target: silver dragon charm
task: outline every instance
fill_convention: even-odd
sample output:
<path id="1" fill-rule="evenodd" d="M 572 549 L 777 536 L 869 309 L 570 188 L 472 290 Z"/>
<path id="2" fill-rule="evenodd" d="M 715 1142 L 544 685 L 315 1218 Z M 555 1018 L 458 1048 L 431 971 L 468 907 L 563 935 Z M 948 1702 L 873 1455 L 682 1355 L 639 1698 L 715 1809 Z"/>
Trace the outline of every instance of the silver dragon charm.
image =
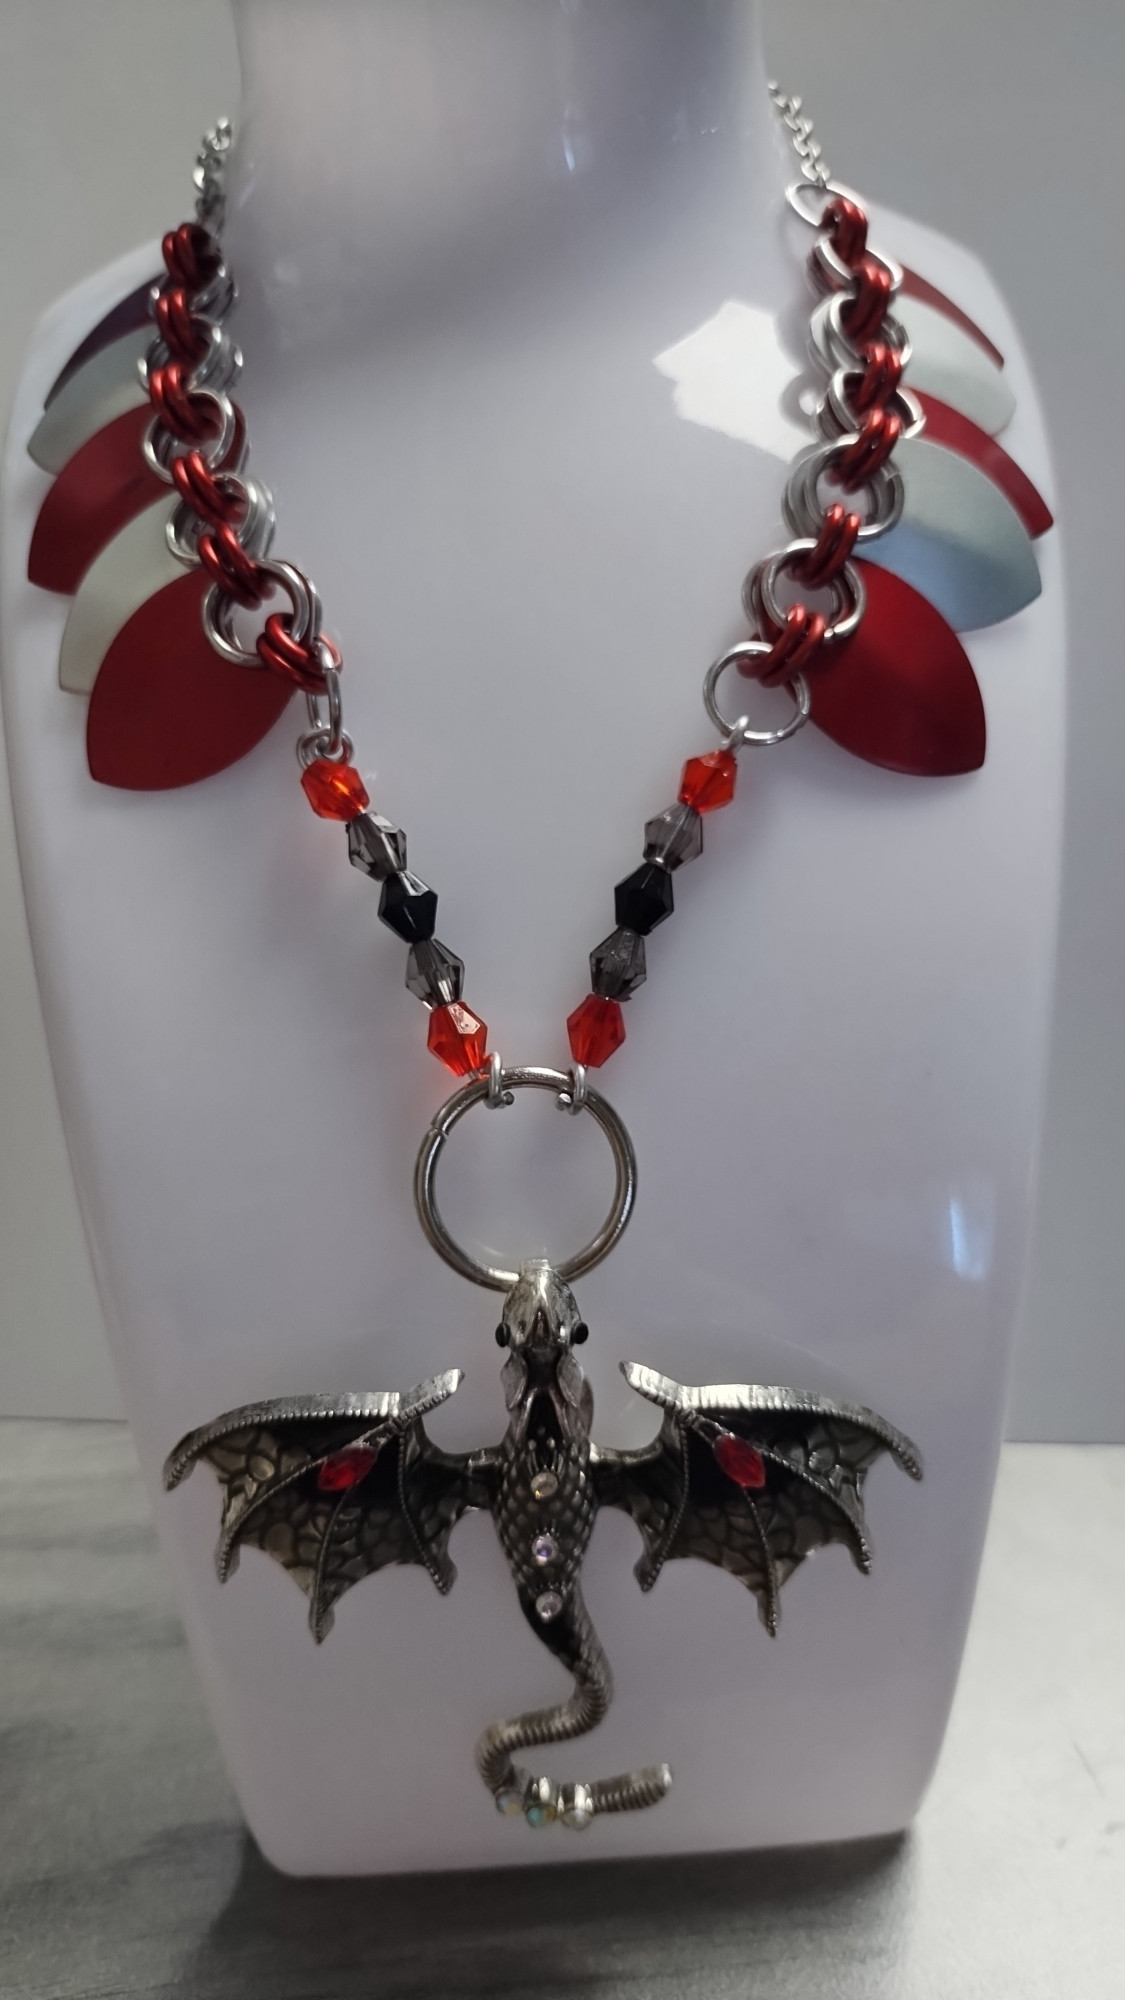
<path id="1" fill-rule="evenodd" d="M 574 1351 L 588 1336 L 571 1290 L 549 1264 L 526 1265 L 507 1295 L 496 1339 L 508 1350 L 502 1373 L 509 1425 L 499 1445 L 472 1454 L 446 1453 L 429 1440 L 422 1419 L 456 1392 L 462 1373 L 454 1369 L 404 1393 L 286 1399 L 242 1407 L 185 1436 L 166 1462 L 165 1485 L 174 1489 L 201 1458 L 213 1465 L 225 1491 L 216 1563 L 221 1581 L 233 1573 L 242 1543 L 261 1547 L 288 1569 L 310 1600 L 309 1624 L 318 1643 L 328 1634 L 338 1598 L 367 1575 L 393 1563 L 421 1563 L 444 1594 L 456 1579 L 447 1548 L 452 1528 L 469 1508 L 490 1512 L 529 1626 L 574 1677 L 568 1701 L 491 1725 L 475 1746 L 478 1769 L 499 1810 L 537 1826 L 586 1827 L 596 1815 L 646 1808 L 663 1798 L 672 1780 L 666 1764 L 587 1783 L 558 1784 L 515 1763 L 519 1751 L 586 1735 L 604 1717 L 612 1699 L 612 1674 L 580 1592 L 581 1567 L 599 1508 L 610 1504 L 631 1514 L 645 1545 L 635 1573 L 643 1590 L 652 1589 L 666 1560 L 694 1556 L 727 1570 L 753 1592 L 770 1635 L 777 1631 L 780 1587 L 812 1549 L 843 1541 L 861 1571 L 871 1566 L 861 1492 L 867 1469 L 885 1449 L 912 1478 L 921 1478 L 920 1457 L 911 1442 L 870 1410 L 773 1387 L 738 1384 L 690 1388 L 635 1363 L 622 1364 L 627 1382 L 665 1414 L 652 1443 L 634 1451 L 603 1450 L 592 1441 L 593 1396 Z"/>

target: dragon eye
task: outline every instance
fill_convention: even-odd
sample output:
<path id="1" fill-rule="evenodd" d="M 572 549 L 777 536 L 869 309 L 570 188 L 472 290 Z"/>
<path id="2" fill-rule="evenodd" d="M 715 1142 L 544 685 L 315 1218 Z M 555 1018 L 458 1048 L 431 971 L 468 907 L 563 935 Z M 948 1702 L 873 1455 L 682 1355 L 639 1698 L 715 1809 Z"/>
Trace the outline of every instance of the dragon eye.
<path id="1" fill-rule="evenodd" d="M 501 1323 L 495 1327 L 495 1338 L 498 1346 L 502 1348 L 508 1346 L 509 1337 L 508 1332 L 504 1325 Z"/>
<path id="2" fill-rule="evenodd" d="M 571 1334 L 572 1344 L 582 1344 L 588 1339 L 589 1329 L 586 1323 L 580 1321 L 573 1329 Z"/>

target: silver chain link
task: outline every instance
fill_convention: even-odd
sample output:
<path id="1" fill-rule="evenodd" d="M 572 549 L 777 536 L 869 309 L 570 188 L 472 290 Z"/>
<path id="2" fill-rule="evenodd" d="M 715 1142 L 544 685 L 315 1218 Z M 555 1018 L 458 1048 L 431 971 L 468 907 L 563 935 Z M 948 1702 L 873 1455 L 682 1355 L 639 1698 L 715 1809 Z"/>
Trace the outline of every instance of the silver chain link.
<path id="1" fill-rule="evenodd" d="M 225 217 L 224 169 L 232 143 L 232 129 L 230 119 L 219 120 L 204 136 L 193 170 L 193 184 L 197 190 L 196 222 L 215 236 L 220 235 Z"/>
<path id="2" fill-rule="evenodd" d="M 803 178 L 821 191 L 829 186 L 831 179 L 830 171 L 824 161 L 819 143 L 815 138 L 813 121 L 803 112 L 803 101 L 800 96 L 785 93 L 775 80 L 770 80 L 767 86 L 773 105 L 788 132 L 793 149 L 799 161 Z"/>

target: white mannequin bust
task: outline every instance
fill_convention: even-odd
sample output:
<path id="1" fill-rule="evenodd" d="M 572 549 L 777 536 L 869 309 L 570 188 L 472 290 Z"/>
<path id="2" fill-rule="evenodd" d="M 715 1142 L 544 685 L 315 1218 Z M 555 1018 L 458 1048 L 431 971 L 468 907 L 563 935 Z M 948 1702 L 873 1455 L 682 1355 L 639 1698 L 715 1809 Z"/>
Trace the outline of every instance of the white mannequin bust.
<path id="1" fill-rule="evenodd" d="M 429 1117 L 455 1084 L 425 1050 L 425 1012 L 403 986 L 404 958 L 335 828 L 306 811 L 292 755 L 297 708 L 242 765 L 184 792 L 136 796 L 95 787 L 85 770 L 82 707 L 54 678 L 64 606 L 20 581 L 44 478 L 21 454 L 51 376 L 101 309 L 145 274 L 146 252 L 74 293 L 45 320 L 17 400 L 5 497 L 4 696 L 30 922 L 65 1126 L 122 1382 L 192 1646 L 250 1826 L 269 1858 L 295 1872 L 397 1871 L 823 1840 L 900 1828 L 914 1813 L 940 1743 L 963 1643 L 1000 1435 L 1006 1364 L 1023 1281 L 1049 997 L 1060 833 L 1062 608 L 1054 547 L 1042 545 L 1043 598 L 969 644 L 989 709 L 989 760 L 971 779 L 910 780 L 859 764 L 810 729 L 776 752 L 744 754 L 736 804 L 715 818 L 627 1012 L 628 1042 L 596 1080 L 630 1127 L 641 1164 L 638 1212 L 613 1257 L 578 1286 L 602 1440 L 640 1444 L 656 1424 L 616 1371 L 630 1357 L 685 1381 L 773 1381 L 871 1404 L 920 1443 L 928 1468 L 918 1490 L 881 1464 L 867 1486 L 875 1572 L 862 1581 L 836 1548 L 792 1579 L 775 1645 L 736 1583 L 704 1564 L 678 1563 L 642 1598 L 633 1523 L 603 1514 L 586 1565 L 586 1597 L 617 1677 L 617 1703 L 595 1736 L 543 1759 L 554 1776 L 586 1776 L 668 1759 L 677 1782 L 658 1808 L 539 1838 L 497 1817 L 472 1765 L 473 1740 L 489 1720 L 562 1696 L 567 1682 L 521 1621 L 489 1519 L 469 1516 L 452 1541 L 460 1579 L 444 1601 L 421 1569 L 388 1570 L 348 1595 L 321 1650 L 285 1571 L 252 1551 L 225 1590 L 211 1570 L 220 1492 L 206 1471 L 165 1499 L 159 1466 L 181 1433 L 246 1400 L 307 1392 L 401 1388 L 458 1365 L 467 1381 L 430 1430 L 458 1450 L 499 1438 L 504 1420 L 490 1301 L 433 1257 L 412 1214 L 411 1165 Z M 789 167 L 766 96 L 753 0 L 700 8 L 674 0 L 430 0 L 234 0 L 245 82 L 227 214 L 254 469 L 277 496 L 277 549 L 314 575 L 345 653 L 348 718 L 374 805 L 408 831 L 411 867 L 440 892 L 438 935 L 466 961 L 465 993 L 506 1062 L 567 1063 L 564 1019 L 588 989 L 585 955 L 613 926 L 612 885 L 639 862 L 643 821 L 674 799 L 682 759 L 714 744 L 698 695 L 708 661 L 745 633 L 738 593 L 749 562 L 778 543 L 783 461 L 683 416 L 655 360 L 734 299 L 791 321 L 805 306 L 804 240 L 782 205 Z M 605 1211 L 609 1168 L 590 1123 L 522 1099 L 516 1111 L 467 1119 L 443 1164 L 443 1203 L 456 1230 L 509 1260 L 570 1250 Z M 1048 468 L 1037 404 L 1005 309 L 972 258 L 918 227 L 884 217 L 875 240 L 950 292 L 1004 348 L 1020 409 L 1006 442 L 1042 484 Z"/>

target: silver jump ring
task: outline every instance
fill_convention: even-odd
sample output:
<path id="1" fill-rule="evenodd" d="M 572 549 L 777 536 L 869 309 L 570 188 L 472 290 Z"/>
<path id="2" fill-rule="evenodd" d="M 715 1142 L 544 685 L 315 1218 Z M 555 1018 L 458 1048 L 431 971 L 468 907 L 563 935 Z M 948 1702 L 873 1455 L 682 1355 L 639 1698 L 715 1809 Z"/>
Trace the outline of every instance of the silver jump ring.
<path id="1" fill-rule="evenodd" d="M 851 372 L 862 372 L 866 357 L 851 340 L 843 323 L 842 314 L 851 299 L 844 293 L 834 293 L 825 298 L 814 310 L 809 323 L 809 340 L 812 351 L 827 373 L 832 374 L 838 368 L 844 368 Z M 879 337 L 901 354 L 904 368 L 908 365 L 912 351 L 906 328 L 899 318 L 887 311 L 883 319 Z"/>
<path id="2" fill-rule="evenodd" d="M 434 1187 L 438 1162 L 452 1130 L 475 1104 L 488 1101 L 494 1087 L 491 1066 L 472 1077 L 440 1107 L 424 1137 L 415 1165 L 414 1196 L 418 1216 L 429 1242 L 446 1263 L 470 1281 L 490 1289 L 507 1292 L 518 1281 L 519 1271 L 486 1264 L 461 1247 L 448 1231 L 437 1205 Z M 615 1164 L 615 1189 L 607 1221 L 583 1249 L 553 1266 L 567 1283 L 583 1275 L 602 1261 L 620 1238 L 630 1218 L 636 1197 L 637 1167 L 632 1141 L 620 1116 L 600 1094 L 586 1088 L 583 1106 L 606 1136 Z M 527 1088 L 550 1091 L 560 1100 L 575 1088 L 575 1076 L 549 1067 L 517 1067 L 499 1069 L 498 1086 L 503 1093 Z"/>
<path id="3" fill-rule="evenodd" d="M 847 391 L 847 382 L 857 371 L 838 369 L 832 376 L 820 414 L 822 420 L 827 416 L 830 420 L 830 441 L 835 442 L 840 438 L 859 432 L 863 417 L 852 408 Z M 917 397 L 901 384 L 887 406 L 903 419 L 903 436 L 914 434 L 924 424 L 924 411 Z"/>
<path id="4" fill-rule="evenodd" d="M 819 185 L 803 179 L 792 183 L 786 190 L 786 198 L 791 208 L 806 225 L 820 229 L 824 204 L 829 200 L 842 197 L 863 206 L 862 198 L 858 193 L 842 184 L 830 179 Z M 811 213 L 804 204 L 802 198 L 810 193 L 816 196 L 818 205 L 817 213 Z"/>
<path id="5" fill-rule="evenodd" d="M 747 580 L 744 603 L 749 615 L 757 621 L 759 614 L 767 629 L 783 630 L 788 610 L 778 601 L 777 586 L 780 578 L 789 567 L 816 548 L 815 538 L 809 537 L 795 541 L 757 567 Z M 833 616 L 824 632 L 824 644 L 852 637 L 864 617 L 867 593 L 862 574 L 850 560 L 825 587 L 833 597 Z"/>
<path id="6" fill-rule="evenodd" d="M 275 526 L 275 515 L 270 491 L 258 480 L 230 475 L 224 483 L 235 496 L 240 495 L 246 512 L 237 533 L 239 541 L 248 554 L 259 560 L 267 554 Z M 188 568 L 198 565 L 198 540 L 205 524 L 186 501 L 180 500 L 166 524 L 165 537 L 170 553 Z M 256 657 L 245 664 L 261 664 Z"/>
<path id="7" fill-rule="evenodd" d="M 558 1101 L 560 1107 L 572 1115 L 576 1115 L 586 1108 L 589 1091 L 587 1066 L 577 1063 L 572 1066 L 568 1089 L 560 1093 Z"/>
<path id="8" fill-rule="evenodd" d="M 207 346 L 201 358 L 193 365 L 186 387 L 193 394 L 208 389 L 219 391 L 227 389 L 241 371 L 243 364 L 241 351 L 226 331 L 220 320 L 196 313 L 196 318 L 207 318 Z M 171 350 L 159 336 L 150 345 L 136 365 L 143 389 L 148 392 L 151 372 L 171 360 Z"/>
<path id="9" fill-rule="evenodd" d="M 202 388 L 192 393 L 213 406 L 219 421 L 217 435 L 194 444 L 183 444 L 155 413 L 146 429 L 142 444 L 143 457 L 150 470 L 164 483 L 169 485 L 174 484 L 168 461 L 173 457 L 197 448 L 210 472 L 216 472 L 229 457 L 236 436 L 237 414 L 233 402 L 224 390 Z M 177 453 L 172 448 L 181 445 L 181 452 Z M 232 464 L 224 469 L 237 470 Z"/>
<path id="10" fill-rule="evenodd" d="M 823 234 L 818 239 L 813 251 L 818 270 L 825 284 L 835 293 L 846 293 L 848 300 L 856 296 L 860 272 L 846 264 L 833 247 L 828 234 Z M 876 259 L 887 268 L 891 276 L 891 292 L 894 297 L 902 289 L 903 277 L 902 267 L 895 259 L 880 252 L 870 252 Z"/>
<path id="11" fill-rule="evenodd" d="M 488 1062 L 488 1093 L 485 1101 L 488 1109 L 508 1108 L 514 1103 L 514 1092 L 503 1087 L 503 1074 L 501 1058 L 498 1052 L 492 1052 Z"/>
<path id="12" fill-rule="evenodd" d="M 339 672 L 329 648 L 319 638 L 314 643 L 324 680 L 324 687 L 321 693 L 306 689 L 306 706 L 311 730 L 299 738 L 297 746 L 298 761 L 304 766 L 315 758 L 337 760 L 346 749 L 349 758 L 353 746 L 343 727 L 343 711 Z M 323 699 L 327 704 L 327 716 L 322 718 L 320 704 Z"/>
<path id="13" fill-rule="evenodd" d="M 703 700 L 709 719 L 729 745 L 732 735 L 737 742 L 752 746 L 771 747 L 789 739 L 805 724 L 811 712 L 811 695 L 804 673 L 796 672 L 785 684 L 795 704 L 795 712 L 788 722 L 774 730 L 752 729 L 741 716 L 733 724 L 719 706 L 717 694 L 719 681 L 727 668 L 744 660 L 761 658 L 769 655 L 773 648 L 767 640 L 753 639 L 737 644 L 712 664 L 704 679 Z"/>
<path id="14" fill-rule="evenodd" d="M 858 433 L 846 434 L 812 449 L 794 463 L 784 494 L 783 509 L 787 523 L 799 537 L 816 537 L 825 523 L 827 508 L 819 493 L 819 482 L 847 450 L 858 441 Z M 900 469 L 891 458 L 875 471 L 856 492 L 845 496 L 850 508 L 860 495 L 869 511 L 856 536 L 859 544 L 870 542 L 890 532 L 900 521 L 905 503 L 905 486 Z"/>
<path id="15" fill-rule="evenodd" d="M 314 584 L 289 562 L 263 558 L 259 566 L 281 589 L 288 598 L 292 615 L 292 636 L 300 644 L 318 636 L 321 616 L 319 597 Z M 257 668 L 263 664 L 257 652 L 242 645 L 234 633 L 232 622 L 237 603 L 217 584 L 213 584 L 204 597 L 201 609 L 204 629 L 212 646 L 225 659 L 233 664 Z"/>

